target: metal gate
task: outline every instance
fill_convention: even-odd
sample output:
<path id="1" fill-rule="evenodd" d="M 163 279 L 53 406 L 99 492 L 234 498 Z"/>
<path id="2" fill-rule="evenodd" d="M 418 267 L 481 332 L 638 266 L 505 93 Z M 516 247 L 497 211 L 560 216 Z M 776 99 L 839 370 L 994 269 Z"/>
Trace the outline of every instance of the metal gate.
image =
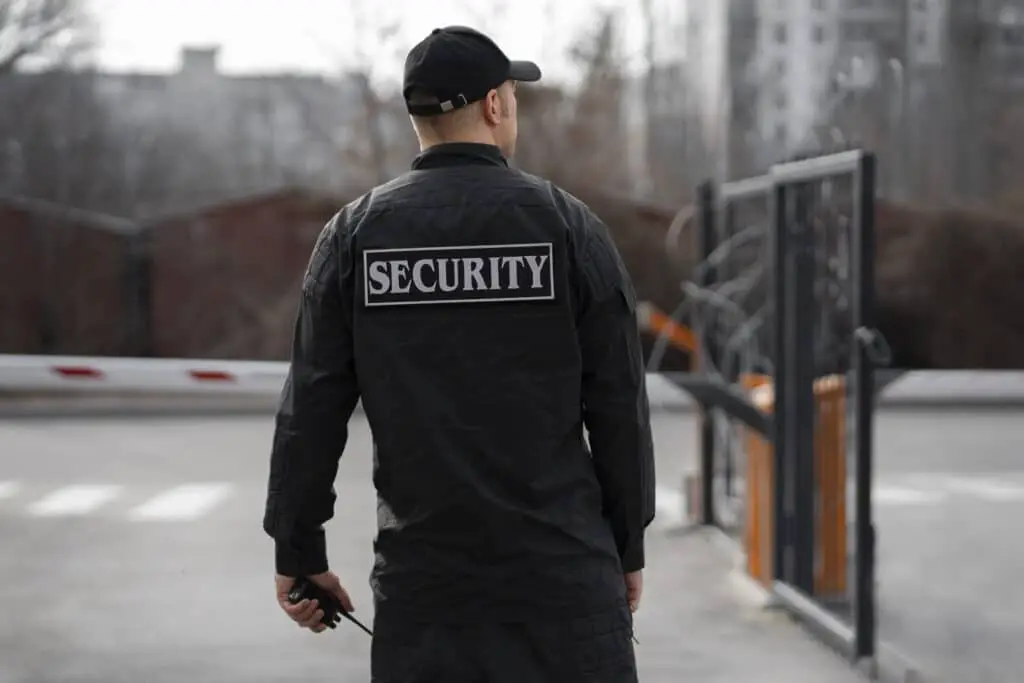
<path id="1" fill-rule="evenodd" d="M 744 516 L 722 514 L 743 504 L 744 446 L 725 425 L 739 421 L 763 434 L 771 446 L 773 501 L 772 591 L 776 600 L 855 660 L 874 661 L 876 644 L 874 579 L 875 547 L 871 494 L 874 394 L 874 367 L 883 361 L 874 319 L 874 273 L 875 159 L 871 153 L 856 150 L 779 164 L 760 177 L 702 187 L 698 248 L 703 259 L 687 292 L 694 300 L 694 326 L 698 334 L 703 391 L 693 392 L 702 403 L 702 521 L 736 532 Z M 816 473 L 816 426 L 820 417 L 815 398 L 816 381 L 825 376 L 835 377 L 845 388 L 843 484 L 851 483 L 852 497 L 842 513 L 852 536 L 848 552 L 853 580 L 846 584 L 846 605 L 828 604 L 816 590 L 815 573 L 820 551 L 818 519 L 824 495 Z M 751 419 L 748 389 L 759 381 L 770 383 L 773 393 L 772 415 Z"/>

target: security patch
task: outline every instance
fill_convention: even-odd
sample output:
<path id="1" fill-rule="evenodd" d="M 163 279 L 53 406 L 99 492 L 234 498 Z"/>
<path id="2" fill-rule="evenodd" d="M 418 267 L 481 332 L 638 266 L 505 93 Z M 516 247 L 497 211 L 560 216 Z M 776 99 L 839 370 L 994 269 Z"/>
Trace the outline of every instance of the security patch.
<path id="1" fill-rule="evenodd" d="M 551 300 L 555 299 L 554 286 L 553 247 L 551 243 L 539 243 L 393 249 L 368 249 L 363 252 L 365 303 L 366 307 L 491 302 L 518 302 Z"/>

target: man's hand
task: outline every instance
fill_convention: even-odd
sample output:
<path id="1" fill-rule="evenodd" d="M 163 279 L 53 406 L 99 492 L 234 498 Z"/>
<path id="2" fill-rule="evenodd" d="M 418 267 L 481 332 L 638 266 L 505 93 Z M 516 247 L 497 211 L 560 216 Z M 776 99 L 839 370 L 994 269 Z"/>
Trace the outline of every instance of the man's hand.
<path id="1" fill-rule="evenodd" d="M 296 604 L 289 603 L 288 594 L 295 582 L 295 578 L 283 576 L 278 574 L 275 578 L 277 598 L 279 604 L 287 615 L 302 627 L 317 633 L 323 632 L 327 628 L 321 621 L 324 615 L 316 600 L 304 600 Z M 332 572 L 327 572 L 311 576 L 310 580 L 336 597 L 346 612 L 353 612 L 354 608 L 350 597 L 342 586 L 338 577 Z"/>
<path id="2" fill-rule="evenodd" d="M 627 599 L 630 611 L 635 613 L 638 610 L 643 590 L 643 571 L 640 570 L 627 573 L 624 576 L 627 594 Z"/>

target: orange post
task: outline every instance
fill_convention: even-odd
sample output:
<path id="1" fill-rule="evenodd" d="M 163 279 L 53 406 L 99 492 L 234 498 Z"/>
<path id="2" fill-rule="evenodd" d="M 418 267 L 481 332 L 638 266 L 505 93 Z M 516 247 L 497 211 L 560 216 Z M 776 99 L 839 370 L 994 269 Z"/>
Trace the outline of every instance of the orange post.
<path id="1" fill-rule="evenodd" d="M 745 538 L 747 569 L 750 576 L 766 587 L 770 586 L 774 576 L 772 565 L 774 536 L 774 475 L 773 450 L 769 440 L 753 430 L 747 430 L 746 477 L 746 515 Z M 743 378 L 743 385 L 748 389 L 753 403 L 764 412 L 772 413 L 774 405 L 774 391 L 769 379 L 751 376 Z"/>
<path id="2" fill-rule="evenodd" d="M 832 600 L 845 598 L 847 583 L 846 463 L 845 404 L 845 380 L 839 376 L 828 376 L 818 380 L 815 387 L 817 411 L 815 441 L 815 471 L 817 502 L 815 589 L 816 597 Z"/>
<path id="3" fill-rule="evenodd" d="M 815 597 L 827 600 L 845 600 L 847 577 L 845 418 L 845 382 L 841 376 L 828 376 L 815 382 L 816 422 L 815 428 L 816 536 Z M 746 441 L 747 455 L 745 548 L 748 574 L 767 587 L 776 578 L 772 563 L 775 525 L 774 514 L 775 477 L 773 449 L 768 439 L 748 430 Z M 755 405 L 769 414 L 774 408 L 774 391 L 769 379 L 761 376 L 743 377 L 743 383 Z"/>

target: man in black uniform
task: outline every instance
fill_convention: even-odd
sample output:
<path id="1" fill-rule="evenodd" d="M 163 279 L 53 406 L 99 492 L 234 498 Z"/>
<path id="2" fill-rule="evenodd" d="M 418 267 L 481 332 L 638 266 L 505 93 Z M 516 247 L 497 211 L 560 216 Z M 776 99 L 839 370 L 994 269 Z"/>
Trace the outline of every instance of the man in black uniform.
<path id="1" fill-rule="evenodd" d="M 371 582 L 375 605 L 372 676 L 379 683 L 490 681 L 514 683 L 625 683 L 637 680 L 631 619 L 641 597 L 645 529 L 654 517 L 654 465 L 649 413 L 631 282 L 605 226 L 583 203 L 550 183 L 508 167 L 517 137 L 515 83 L 540 79 L 536 64 L 510 61 L 490 39 L 466 27 L 437 29 L 411 50 L 406 61 L 404 96 L 423 150 L 410 172 L 345 206 L 324 229 L 314 249 L 303 284 L 291 365 L 277 417 L 264 528 L 276 541 L 277 592 L 283 608 L 302 626 L 321 631 L 316 603 L 287 604 L 286 595 L 296 576 L 308 576 L 352 606 L 336 575 L 328 571 L 323 525 L 333 515 L 333 484 L 352 412 L 360 398 L 375 441 L 374 482 L 378 495 L 378 531 Z"/>

